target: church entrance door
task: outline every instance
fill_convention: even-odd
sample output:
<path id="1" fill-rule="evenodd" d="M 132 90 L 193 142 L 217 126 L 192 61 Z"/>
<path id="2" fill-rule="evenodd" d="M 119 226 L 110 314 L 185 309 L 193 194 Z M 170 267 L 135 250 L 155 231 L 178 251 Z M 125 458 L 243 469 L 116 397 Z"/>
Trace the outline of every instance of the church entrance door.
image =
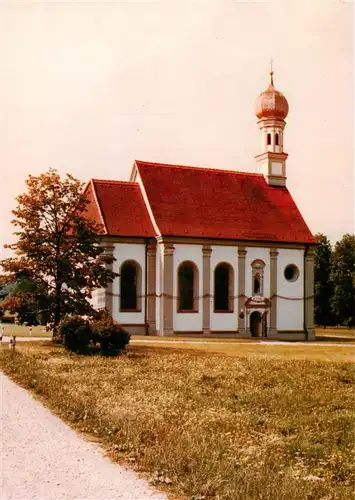
<path id="1" fill-rule="evenodd" d="M 251 336 L 254 337 L 260 337 L 262 332 L 262 319 L 261 315 L 259 311 L 255 311 L 251 313 L 250 318 L 250 326 Z"/>

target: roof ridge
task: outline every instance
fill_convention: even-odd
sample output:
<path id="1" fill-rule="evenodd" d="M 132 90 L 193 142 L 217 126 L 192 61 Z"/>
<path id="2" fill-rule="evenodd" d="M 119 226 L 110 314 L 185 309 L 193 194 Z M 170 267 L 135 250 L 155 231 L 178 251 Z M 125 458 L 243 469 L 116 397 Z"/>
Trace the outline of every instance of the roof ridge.
<path id="1" fill-rule="evenodd" d="M 95 182 L 99 183 L 114 184 L 121 184 L 138 185 L 138 183 L 133 181 L 112 180 L 106 179 L 98 179 L 92 178 L 91 181 L 95 183 Z"/>
<path id="2" fill-rule="evenodd" d="M 142 164 L 152 166 L 163 167 L 183 169 L 217 172 L 221 172 L 236 175 L 252 176 L 263 177 L 263 174 L 248 172 L 239 171 L 224 169 L 205 167 L 193 166 L 181 165 L 162 163 L 142 161 L 143 160 L 134 160 L 138 164 Z"/>

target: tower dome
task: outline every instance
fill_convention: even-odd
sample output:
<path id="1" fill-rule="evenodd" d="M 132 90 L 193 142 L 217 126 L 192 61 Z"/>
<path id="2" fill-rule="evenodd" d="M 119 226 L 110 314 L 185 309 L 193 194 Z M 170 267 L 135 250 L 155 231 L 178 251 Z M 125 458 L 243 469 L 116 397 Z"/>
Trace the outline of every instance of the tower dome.
<path id="1" fill-rule="evenodd" d="M 288 103 L 286 98 L 282 93 L 275 89 L 273 81 L 273 71 L 270 72 L 271 80 L 269 87 L 263 92 L 259 96 L 256 102 L 255 110 L 256 116 L 260 119 L 272 119 L 283 120 L 287 117 L 289 109 Z"/>

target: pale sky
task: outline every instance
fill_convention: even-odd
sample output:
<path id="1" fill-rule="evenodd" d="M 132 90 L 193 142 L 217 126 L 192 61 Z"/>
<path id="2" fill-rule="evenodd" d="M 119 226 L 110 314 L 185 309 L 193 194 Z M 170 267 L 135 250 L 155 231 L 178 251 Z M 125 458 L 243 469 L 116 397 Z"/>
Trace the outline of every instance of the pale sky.
<path id="1" fill-rule="evenodd" d="M 289 155 L 287 162 L 287 185 L 312 232 L 324 232 L 333 242 L 346 232 L 354 232 L 354 10 L 352 2 L 329 0 L 310 0 L 257 2 L 220 0 L 134 1 L 123 2 L 4 2 L 0 4 L 0 109 L 1 221 L 0 244 L 13 242 L 10 210 L 15 206 L 14 197 L 24 191 L 24 179 L 30 174 L 37 175 L 52 166 L 64 174 L 68 172 L 86 182 L 90 177 L 128 180 L 134 159 L 256 172 L 255 155 L 259 154 L 260 142 L 254 106 L 257 97 L 269 84 L 269 59 L 274 58 L 275 86 L 287 97 L 290 108 L 284 139 L 284 149 Z"/>

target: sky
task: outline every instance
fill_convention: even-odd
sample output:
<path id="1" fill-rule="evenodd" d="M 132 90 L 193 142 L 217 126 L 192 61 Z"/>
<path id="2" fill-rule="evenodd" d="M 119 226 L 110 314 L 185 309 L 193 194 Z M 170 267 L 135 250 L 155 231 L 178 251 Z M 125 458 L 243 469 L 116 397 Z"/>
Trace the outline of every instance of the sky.
<path id="1" fill-rule="evenodd" d="M 68 172 L 85 182 L 90 178 L 128 180 L 134 159 L 253 172 L 257 172 L 255 156 L 260 153 L 259 131 L 254 110 L 256 98 L 269 84 L 269 60 L 273 59 L 275 87 L 287 97 L 290 108 L 284 135 L 284 149 L 289 155 L 287 162 L 287 185 L 312 232 L 324 232 L 333 243 L 345 233 L 354 231 L 354 5 L 346 0 L 308 0 L 260 1 L 206 0 L 99 2 L 5 2 L 0 3 L 0 203 L 1 210 L 0 245 L 14 242 L 11 211 L 16 206 L 15 197 L 24 191 L 26 176 L 37 175 L 52 167 L 64 175 Z M 1 258 L 9 253 L 1 249 Z"/>

